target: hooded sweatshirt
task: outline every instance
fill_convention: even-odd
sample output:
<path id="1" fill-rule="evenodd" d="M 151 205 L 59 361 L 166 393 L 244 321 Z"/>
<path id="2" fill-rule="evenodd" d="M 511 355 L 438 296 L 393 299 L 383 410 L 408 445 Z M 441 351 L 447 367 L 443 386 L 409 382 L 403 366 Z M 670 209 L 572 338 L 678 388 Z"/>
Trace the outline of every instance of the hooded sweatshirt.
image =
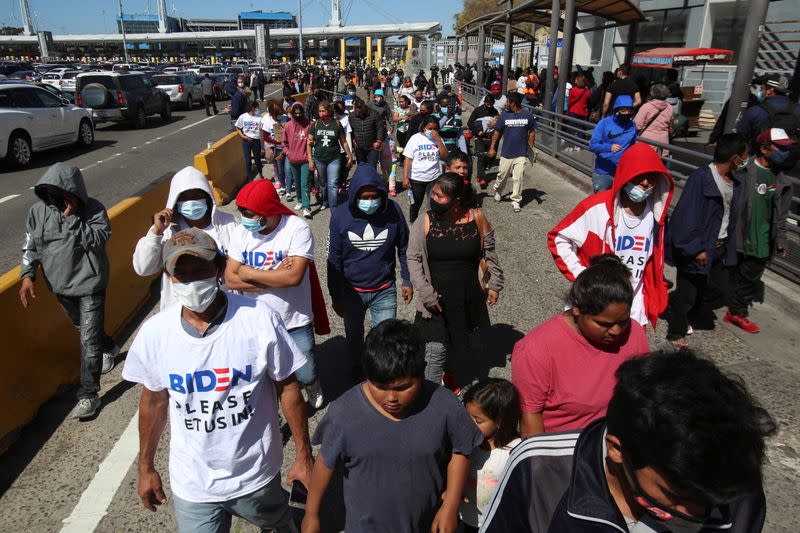
<path id="1" fill-rule="evenodd" d="M 173 234 L 189 227 L 184 217 L 177 212 L 176 206 L 178 197 L 182 192 L 193 189 L 200 189 L 208 196 L 211 206 L 211 222 L 209 226 L 201 229 L 210 235 L 214 240 L 221 253 L 227 255 L 230 235 L 236 224 L 235 218 L 230 214 L 217 210 L 214 204 L 212 191 L 205 175 L 194 167 L 187 166 L 175 174 L 170 184 L 166 208 L 172 209 L 174 213 L 172 222 L 165 230 L 161 236 L 155 235 L 152 225 L 147 232 L 137 243 L 133 257 L 133 269 L 140 276 L 150 276 L 163 271 L 162 249 L 163 243 L 169 240 Z M 164 309 L 176 301 L 172 291 L 172 283 L 165 272 L 162 276 L 160 309 Z"/>
<path id="2" fill-rule="evenodd" d="M 665 100 L 654 99 L 645 103 L 636 114 L 634 119 L 640 137 L 648 139 L 664 144 L 669 144 L 669 130 L 673 115 L 673 110 L 671 105 Z M 666 152 L 663 156 L 669 155 Z"/>
<path id="3" fill-rule="evenodd" d="M 616 233 L 621 222 L 620 217 L 621 207 L 619 194 L 626 194 L 622 188 L 630 181 L 641 174 L 654 172 L 662 175 L 654 185 L 654 190 L 648 201 L 652 209 L 654 224 L 652 238 L 641 243 L 643 247 L 652 246 L 652 253 L 644 266 L 642 277 L 642 292 L 644 299 L 644 308 L 647 319 L 655 329 L 658 316 L 667 306 L 667 289 L 664 279 L 664 225 L 674 189 L 674 184 L 657 153 L 646 143 L 636 143 L 624 153 L 618 166 L 612 189 L 591 195 L 578 204 L 572 211 L 548 233 L 548 246 L 557 266 L 568 280 L 574 281 L 581 272 L 588 267 L 591 257 L 606 253 L 618 253 Z"/>
<path id="4" fill-rule="evenodd" d="M 374 168 L 366 164 L 360 164 L 352 176 L 347 203 L 337 206 L 332 212 L 329 228 L 329 249 L 327 265 L 328 271 L 327 279 L 329 293 L 333 300 L 339 300 L 347 286 L 366 292 L 382 288 L 395 282 L 395 260 L 399 255 L 402 286 L 412 286 L 406 258 L 409 233 L 400 205 L 388 198 L 386 184 Z M 357 204 L 359 191 L 368 185 L 375 186 L 381 193 L 381 205 L 375 213 L 368 215 L 359 209 Z"/>
<path id="5" fill-rule="evenodd" d="M 30 208 L 26 224 L 26 236 L 23 249 L 20 277 L 35 279 L 37 267 L 42 266 L 48 286 L 52 292 L 65 296 L 81 296 L 93 294 L 106 288 L 109 276 L 109 264 L 106 252 L 106 242 L 111 233 L 110 223 L 104 206 L 97 200 L 88 196 L 81 172 L 78 168 L 64 163 L 56 163 L 50 167 L 40 179 L 34 189 L 35 194 L 41 199 Z M 47 203 L 50 187 L 71 193 L 79 199 L 79 206 L 76 212 L 68 217 L 63 217 L 63 209 Z"/>
<path id="6" fill-rule="evenodd" d="M 596 154 L 594 173 L 614 176 L 617 166 L 623 154 L 636 140 L 636 123 L 632 120 L 621 122 L 615 114 L 600 120 L 595 128 L 588 149 Z M 614 111 L 622 107 L 628 107 L 633 108 L 633 99 L 627 95 L 619 95 L 614 102 Z M 613 152 L 611 147 L 615 144 L 622 146 L 621 150 Z"/>
<path id="7" fill-rule="evenodd" d="M 291 105 L 289 113 L 290 119 L 288 123 L 284 126 L 284 132 L 282 144 L 284 152 L 290 163 L 299 164 L 307 162 L 307 134 L 310 122 L 306 116 L 300 122 L 290 113 L 297 107 L 303 108 L 302 103 L 296 102 Z"/>

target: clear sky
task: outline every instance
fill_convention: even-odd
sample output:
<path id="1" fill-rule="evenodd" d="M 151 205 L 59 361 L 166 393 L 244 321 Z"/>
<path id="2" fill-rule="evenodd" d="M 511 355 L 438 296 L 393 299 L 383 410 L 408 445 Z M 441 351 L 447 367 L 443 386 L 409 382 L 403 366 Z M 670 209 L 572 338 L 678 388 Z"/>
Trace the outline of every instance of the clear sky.
<path id="1" fill-rule="evenodd" d="M 51 31 L 55 34 L 116 33 L 115 19 L 118 8 L 118 0 L 75 0 L 68 2 L 61 0 L 28 0 L 33 19 L 37 29 Z M 346 24 L 356 24 L 440 21 L 445 35 L 451 35 L 454 14 L 460 11 L 463 5 L 462 0 L 342 0 L 342 15 Z M 212 0 L 166 0 L 170 16 L 189 18 L 220 18 L 235 19 L 238 12 L 256 10 L 297 12 L 297 0 L 277 0 L 259 1 L 237 0 L 228 1 Z M 303 0 L 303 24 L 309 26 L 326 25 L 330 17 L 330 0 Z M 0 0 L 0 26 L 8 25 L 22 27 L 19 0 Z M 157 0 L 122 0 L 125 13 L 146 13 L 157 14 Z"/>

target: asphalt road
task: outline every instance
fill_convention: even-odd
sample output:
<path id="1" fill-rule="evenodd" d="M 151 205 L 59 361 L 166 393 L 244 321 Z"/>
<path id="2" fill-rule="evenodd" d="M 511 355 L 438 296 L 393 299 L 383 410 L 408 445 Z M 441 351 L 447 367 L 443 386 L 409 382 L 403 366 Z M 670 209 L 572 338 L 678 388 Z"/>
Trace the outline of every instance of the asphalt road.
<path id="1" fill-rule="evenodd" d="M 208 141 L 215 141 L 229 133 L 229 116 L 221 112 L 229 101 L 217 102 L 220 114 L 215 117 L 207 117 L 202 107 L 189 111 L 174 108 L 172 120 L 165 124 L 157 114 L 148 118 L 146 129 L 137 130 L 126 124 L 105 123 L 97 126 L 94 145 L 86 149 L 71 146 L 34 154 L 32 164 L 24 170 L 11 170 L 4 166 L 0 167 L 0 272 L 4 272 L 19 264 L 21 245 L 23 241 L 28 209 L 37 199 L 32 189 L 46 169 L 55 162 L 66 162 L 78 166 L 82 171 L 89 195 L 101 201 L 107 208 L 150 187 L 153 183 L 168 179 L 184 166 L 192 164 L 193 156 L 205 148 Z M 270 85 L 265 93 L 278 89 L 278 85 Z"/>
<path id="2" fill-rule="evenodd" d="M 140 388 L 121 380 L 122 360 L 116 369 L 102 377 L 102 410 L 93 421 L 81 422 L 66 418 L 74 403 L 74 390 L 64 391 L 43 407 L 34 422 L 24 429 L 15 445 L 0 460 L 0 531 L 48 532 L 52 531 L 145 532 L 176 530 L 167 478 L 168 430 L 162 439 L 156 462 L 167 487 L 168 502 L 154 514 L 144 509 L 137 499 L 135 459 L 138 447 L 135 419 Z M 508 358 L 514 343 L 535 326 L 561 310 L 567 284 L 552 262 L 545 240 L 546 231 L 583 197 L 583 193 L 538 165 L 528 172 L 522 212 L 516 215 L 508 202 L 497 204 L 487 197 L 483 207 L 496 229 L 498 252 L 508 282 L 496 307 L 491 311 L 492 327 L 473 338 L 467 379 L 485 376 L 510 377 Z M 696 331 L 689 342 L 729 371 L 738 374 L 781 425 L 778 435 L 770 440 L 764 478 L 768 501 L 767 532 L 793 532 L 800 530 L 800 400 L 795 390 L 800 377 L 800 363 L 797 358 L 800 335 L 798 313 L 787 313 L 768 302 L 755 308 L 751 316 L 763 326 L 761 335 L 746 335 L 721 324 L 713 331 Z M 350 385 L 345 378 L 348 368 L 342 364 L 344 345 L 342 321 L 333 315 L 331 335 L 317 338 L 318 369 L 326 399 L 335 399 Z M 335 492 L 329 497 L 323 522 L 329 532 L 342 530 L 341 496 Z M 329 211 L 318 213 L 311 222 L 319 261 L 324 257 Z M 218 131 L 224 130 L 223 119 L 214 119 L 190 131 L 197 143 L 186 141 L 187 151 L 206 140 L 200 133 L 211 122 Z M 648 334 L 652 348 L 662 345 L 666 323 L 660 323 L 657 332 Z M 237 519 L 232 531 L 253 533 L 257 529 Z M 295 452 L 291 439 L 284 448 L 286 469 Z M 399 317 L 412 319 L 413 309 L 399 303 Z M 186 157 L 175 158 L 175 164 L 162 166 L 162 172 L 185 165 Z M 134 332 L 120 339 L 127 349 Z M 311 418 L 312 432 L 324 411 Z M 405 212 L 407 207 L 405 194 L 397 196 Z"/>

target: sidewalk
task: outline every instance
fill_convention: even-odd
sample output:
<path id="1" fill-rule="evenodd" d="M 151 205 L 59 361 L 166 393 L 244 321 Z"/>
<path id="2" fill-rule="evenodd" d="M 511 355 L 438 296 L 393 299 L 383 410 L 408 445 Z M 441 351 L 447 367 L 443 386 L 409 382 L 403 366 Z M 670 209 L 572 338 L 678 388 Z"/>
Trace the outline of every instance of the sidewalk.
<path id="1" fill-rule="evenodd" d="M 51 531 L 60 529 L 112 448 L 116 449 L 136 410 L 140 389 L 121 380 L 122 362 L 114 371 L 102 377 L 103 410 L 95 421 L 83 423 L 63 418 L 72 401 L 72 392 L 65 393 L 43 408 L 36 420 L 28 427 L 11 452 L 0 458 L 0 470 L 13 483 L 0 500 L 0 531 Z M 499 258 L 505 272 L 506 286 L 496 307 L 490 313 L 492 327 L 473 338 L 468 374 L 472 379 L 488 376 L 511 378 L 508 358 L 515 342 L 537 325 L 562 310 L 568 284 L 554 264 L 546 246 L 546 232 L 586 195 L 540 162 L 527 170 L 521 213 L 514 213 L 509 202 L 496 203 L 483 192 L 479 195 L 488 218 L 495 228 Z M 690 344 L 728 370 L 741 376 L 753 393 L 780 423 L 780 433 L 770 442 L 765 473 L 768 506 L 766 532 L 793 532 L 800 529 L 800 400 L 795 389 L 800 377 L 800 362 L 796 359 L 800 342 L 800 320 L 797 313 L 788 313 L 776 307 L 769 297 L 766 304 L 756 306 L 752 316 L 762 325 L 763 333 L 749 336 L 720 323 L 714 331 L 699 331 L 690 338 Z M 135 460 L 114 466 L 122 471 L 119 483 L 103 488 L 110 502 L 100 505 L 96 531 L 175 531 L 175 524 L 167 480 L 167 434 L 162 439 L 156 463 L 164 479 L 168 500 L 155 514 L 143 509 L 137 497 Z M 323 390 L 328 401 L 335 399 L 348 387 L 339 361 L 345 348 L 343 322 L 331 313 L 331 335 L 317 338 L 317 357 Z M 325 288 L 325 252 L 330 211 L 323 211 L 310 222 L 316 241 L 316 252 L 322 284 Z M 327 498 L 323 523 L 327 532 L 343 530 L 341 493 L 334 490 Z M 659 323 L 657 331 L 647 333 L 653 349 L 664 343 L 665 323 Z M 284 475 L 294 455 L 294 445 L 290 440 L 285 447 Z M 398 318 L 413 319 L 413 307 L 399 303 Z M 231 531 L 251 533 L 258 530 L 237 519 Z M 325 410 L 315 414 L 310 421 L 312 434 Z M 396 196 L 404 212 L 408 212 L 407 195 Z M 234 204 L 223 209 L 235 213 Z M 128 446 L 139 447 L 135 440 Z"/>

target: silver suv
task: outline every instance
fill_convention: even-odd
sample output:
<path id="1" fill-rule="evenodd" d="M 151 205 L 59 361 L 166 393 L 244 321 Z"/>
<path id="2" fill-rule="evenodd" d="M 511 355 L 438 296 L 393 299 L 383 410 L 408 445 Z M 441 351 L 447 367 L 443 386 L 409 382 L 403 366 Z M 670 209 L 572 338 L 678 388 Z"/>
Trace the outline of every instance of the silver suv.
<path id="1" fill-rule="evenodd" d="M 154 75 L 152 79 L 158 88 L 164 90 L 168 95 L 173 106 L 179 105 L 184 106 L 187 110 L 191 110 L 195 103 L 202 105 L 203 99 L 202 88 L 200 84 L 200 79 L 191 72 L 182 71 L 174 73 Z"/>

